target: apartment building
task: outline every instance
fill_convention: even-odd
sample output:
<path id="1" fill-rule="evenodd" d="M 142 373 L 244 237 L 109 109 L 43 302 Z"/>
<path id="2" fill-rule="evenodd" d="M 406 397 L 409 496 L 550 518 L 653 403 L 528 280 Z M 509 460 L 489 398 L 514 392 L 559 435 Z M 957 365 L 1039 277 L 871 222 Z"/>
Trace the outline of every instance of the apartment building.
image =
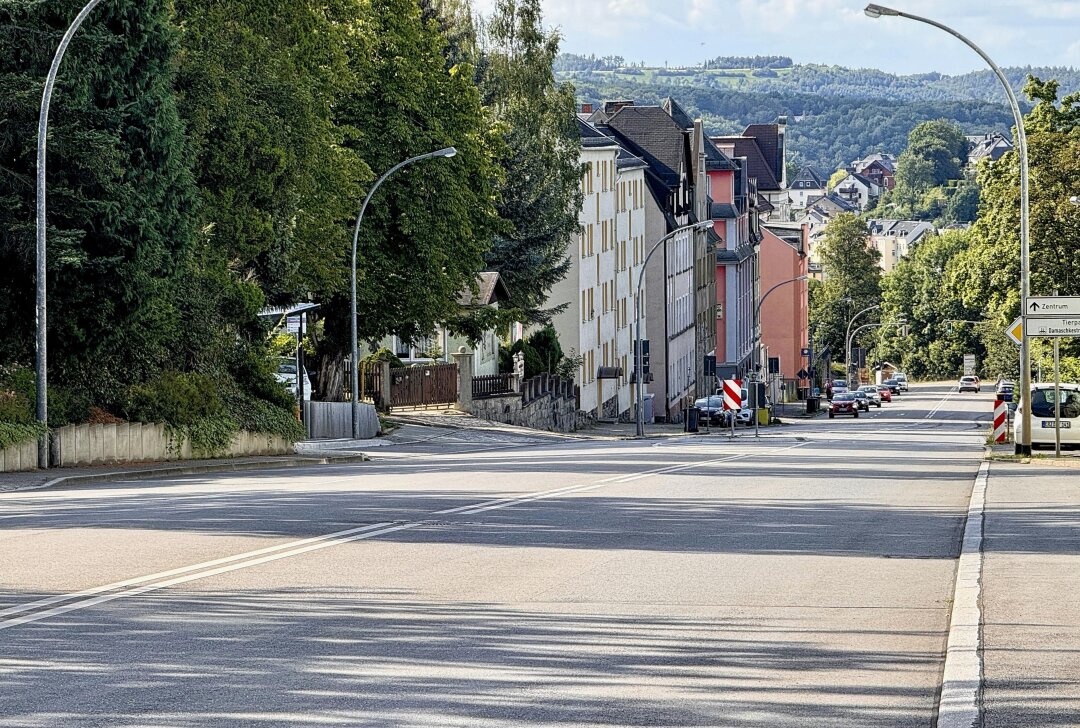
<path id="1" fill-rule="evenodd" d="M 552 288 L 551 300 L 569 304 L 552 321 L 565 354 L 574 353 L 582 358 L 577 378 L 580 391 L 580 409 L 602 419 L 631 419 L 636 393 L 632 384 L 634 297 L 645 246 L 646 163 L 626 150 L 617 140 L 581 118 L 578 124 L 581 141 L 580 158 L 584 169 L 581 182 L 583 201 L 579 215 L 580 231 L 572 248 L 567 251 L 571 264 L 566 277 Z"/>

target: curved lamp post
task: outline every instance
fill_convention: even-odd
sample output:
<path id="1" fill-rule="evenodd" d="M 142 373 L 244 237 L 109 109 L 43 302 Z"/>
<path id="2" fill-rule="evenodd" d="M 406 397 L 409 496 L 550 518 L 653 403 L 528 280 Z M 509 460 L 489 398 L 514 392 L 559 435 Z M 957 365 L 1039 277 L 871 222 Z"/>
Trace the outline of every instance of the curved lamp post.
<path id="1" fill-rule="evenodd" d="M 759 368 L 761 364 L 760 357 L 761 352 L 760 347 L 761 338 L 760 315 L 760 311 L 763 304 L 770 294 L 782 286 L 799 281 L 807 280 L 809 276 L 805 274 L 778 283 L 769 288 L 760 298 L 754 308 L 753 315 L 753 332 L 754 340 L 753 351 L 755 370 Z M 754 417 L 755 425 L 755 437 L 759 436 L 759 421 L 757 412 L 755 407 Z"/>
<path id="2" fill-rule="evenodd" d="M 1021 218 L 1021 282 L 1020 301 L 1022 325 L 1021 338 L 1021 390 L 1025 399 L 1030 399 L 1031 383 L 1031 355 L 1029 338 L 1026 331 L 1028 315 L 1027 307 L 1030 285 L 1029 204 L 1029 177 L 1027 143 L 1023 119 L 1017 99 L 1010 84 L 997 64 L 977 45 L 960 33 L 934 20 L 871 3 L 864 8 L 865 14 L 873 19 L 888 16 L 905 18 L 933 26 L 955 37 L 976 52 L 988 65 L 1004 88 L 1017 130 L 1017 145 L 1020 167 Z M 1025 408 L 1021 423 L 1022 431 L 1021 440 L 1027 443 L 1020 449 L 1029 455 L 1031 451 L 1031 406 Z"/>
<path id="3" fill-rule="evenodd" d="M 845 337 L 845 377 L 850 380 L 851 366 L 851 348 L 850 344 L 852 335 L 851 328 L 852 324 L 863 314 L 875 309 L 880 308 L 882 304 L 878 303 L 864 309 L 855 314 L 849 321 Z"/>
<path id="4" fill-rule="evenodd" d="M 637 390 L 636 437 L 644 437 L 643 394 L 643 387 L 644 383 L 641 327 L 641 305 L 640 301 L 641 289 L 647 264 L 654 252 L 663 244 L 677 235 L 688 231 L 707 230 L 713 227 L 712 220 L 695 223 L 677 228 L 661 238 L 650 248 L 643 261 L 639 273 L 635 297 L 635 370 L 637 377 Z"/>
<path id="5" fill-rule="evenodd" d="M 36 420 L 47 428 L 38 441 L 38 466 L 44 469 L 49 467 L 49 452 L 47 386 L 47 278 L 46 235 L 46 154 L 48 117 L 52 94 L 60 64 L 75 33 L 92 10 L 102 1 L 90 0 L 78 14 L 63 36 L 54 56 L 46 78 L 39 115 L 36 166 L 36 293 Z"/>
<path id="6" fill-rule="evenodd" d="M 357 251 L 359 230 L 366 209 L 374 193 L 386 179 L 402 168 L 416 162 L 433 158 L 449 158 L 455 156 L 457 151 L 453 146 L 407 159 L 395 165 L 382 175 L 369 190 L 363 202 L 356 222 L 352 244 L 351 309 L 351 348 L 352 362 L 351 373 L 352 435 L 354 439 L 359 439 L 359 373 L 357 327 Z"/>

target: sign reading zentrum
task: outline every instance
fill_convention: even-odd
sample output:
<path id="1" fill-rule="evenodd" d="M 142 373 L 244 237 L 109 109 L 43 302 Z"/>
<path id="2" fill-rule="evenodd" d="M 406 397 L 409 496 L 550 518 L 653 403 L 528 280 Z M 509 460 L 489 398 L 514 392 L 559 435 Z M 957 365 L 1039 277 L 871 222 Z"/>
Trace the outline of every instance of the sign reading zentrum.
<path id="1" fill-rule="evenodd" d="M 1033 297 L 1033 296 L 1028 298 L 1028 315 L 1037 317 L 1046 316 L 1080 316 L 1080 296 Z"/>

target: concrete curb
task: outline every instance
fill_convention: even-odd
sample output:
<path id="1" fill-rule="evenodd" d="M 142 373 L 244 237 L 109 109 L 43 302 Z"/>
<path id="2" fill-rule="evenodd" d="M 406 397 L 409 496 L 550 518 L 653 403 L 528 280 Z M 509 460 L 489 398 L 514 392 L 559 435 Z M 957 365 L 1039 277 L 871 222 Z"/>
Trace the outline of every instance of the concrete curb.
<path id="1" fill-rule="evenodd" d="M 984 460 L 980 466 L 970 497 L 960 556 L 958 562 L 941 689 L 938 706 L 937 728 L 973 728 L 981 724 L 981 702 L 983 675 L 981 636 L 982 619 L 980 605 L 983 558 L 982 551 L 986 494 L 990 461 Z"/>
<path id="2" fill-rule="evenodd" d="M 280 461 L 232 463 L 226 462 L 193 466 L 176 466 L 127 471 L 112 471 L 99 473 L 62 476 L 40 484 L 14 488 L 2 492 L 13 493 L 40 490 L 59 486 L 77 485 L 120 480 L 147 479 L 179 475 L 191 475 L 220 472 L 235 472 L 321 465 L 342 464 L 370 461 L 366 455 L 348 455 L 350 456 L 302 457 L 291 458 Z"/>

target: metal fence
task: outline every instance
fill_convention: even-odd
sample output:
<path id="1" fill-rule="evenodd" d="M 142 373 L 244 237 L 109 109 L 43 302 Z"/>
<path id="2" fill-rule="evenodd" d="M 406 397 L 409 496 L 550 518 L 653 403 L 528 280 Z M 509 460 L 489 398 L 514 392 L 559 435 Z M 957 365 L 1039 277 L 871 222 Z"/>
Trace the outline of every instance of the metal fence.
<path id="1" fill-rule="evenodd" d="M 472 382 L 472 398 L 478 399 L 517 394 L 516 379 L 514 373 L 498 373 L 500 374 L 474 376 Z"/>

